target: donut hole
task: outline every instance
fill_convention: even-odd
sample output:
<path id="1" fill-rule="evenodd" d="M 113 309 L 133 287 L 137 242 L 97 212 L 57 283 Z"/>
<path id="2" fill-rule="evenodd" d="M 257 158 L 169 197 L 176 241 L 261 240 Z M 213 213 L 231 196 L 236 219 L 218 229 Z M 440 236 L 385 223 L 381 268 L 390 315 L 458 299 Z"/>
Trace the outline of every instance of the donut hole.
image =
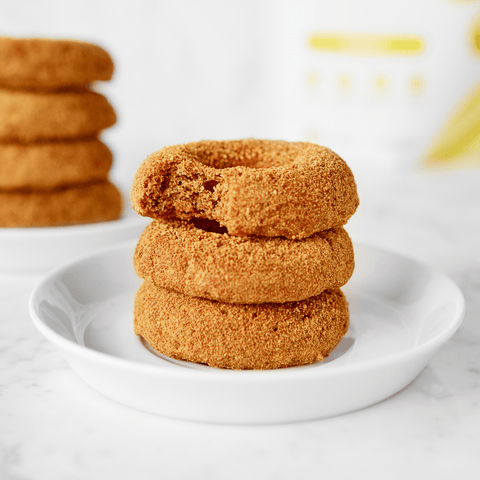
<path id="1" fill-rule="evenodd" d="M 217 221 L 203 218 L 195 218 L 191 220 L 190 219 L 190 223 L 194 225 L 198 229 L 208 232 L 221 234 L 228 233 L 227 228 L 219 224 Z"/>
<path id="2" fill-rule="evenodd" d="M 261 169 L 282 166 L 286 164 L 294 162 L 298 158 L 305 146 L 300 144 L 265 140 L 261 141 L 252 139 L 245 141 L 240 140 L 238 141 L 201 142 L 184 145 L 186 153 L 199 162 L 203 164 L 220 170 L 240 166 L 255 169 Z"/>

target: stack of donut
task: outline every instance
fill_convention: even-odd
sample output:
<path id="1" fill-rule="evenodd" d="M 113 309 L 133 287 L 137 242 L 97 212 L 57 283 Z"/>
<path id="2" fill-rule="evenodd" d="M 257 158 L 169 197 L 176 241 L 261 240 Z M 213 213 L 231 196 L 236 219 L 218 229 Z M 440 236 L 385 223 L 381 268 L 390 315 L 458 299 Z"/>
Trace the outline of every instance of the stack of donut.
<path id="1" fill-rule="evenodd" d="M 120 192 L 108 179 L 112 163 L 112 154 L 107 146 L 98 139 L 99 133 L 116 122 L 116 115 L 106 98 L 90 88 L 91 82 L 111 79 L 114 64 L 107 52 L 95 45 L 75 41 L 0 37 L 0 227 L 39 227 L 91 223 L 116 219 L 122 214 L 122 200 Z"/>
<path id="2" fill-rule="evenodd" d="M 348 304 L 340 288 L 349 280 L 354 268 L 354 254 L 351 240 L 343 227 L 359 205 L 353 174 L 344 161 L 329 149 L 308 143 L 248 139 L 231 141 L 205 141 L 167 147 L 147 157 L 137 170 L 131 193 L 132 204 L 137 213 L 153 219 L 143 232 L 137 244 L 133 261 L 136 272 L 144 281 L 136 294 L 134 310 L 134 331 L 156 351 L 170 357 L 220 368 L 241 369 L 270 369 L 309 364 L 323 359 L 333 350 L 347 331 L 349 322 Z"/>

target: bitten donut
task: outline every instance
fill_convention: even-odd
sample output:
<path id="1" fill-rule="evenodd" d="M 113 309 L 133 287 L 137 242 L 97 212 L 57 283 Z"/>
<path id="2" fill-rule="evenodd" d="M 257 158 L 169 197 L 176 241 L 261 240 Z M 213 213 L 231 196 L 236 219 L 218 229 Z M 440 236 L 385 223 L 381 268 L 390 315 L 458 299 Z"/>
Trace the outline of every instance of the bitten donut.
<path id="1" fill-rule="evenodd" d="M 186 295 L 231 303 L 280 303 L 302 300 L 319 294 L 327 288 L 338 288 L 347 283 L 354 270 L 354 253 L 351 240 L 343 227 L 322 231 L 300 241 L 279 237 L 236 237 L 215 231 L 206 221 L 154 220 L 145 229 L 139 239 L 134 255 L 134 267 L 138 276 L 158 286 L 178 291 Z"/>
<path id="2" fill-rule="evenodd" d="M 69 139 L 84 137 L 94 137 L 102 130 L 112 126 L 116 121 L 116 115 L 112 107 L 104 96 L 94 92 L 86 91 L 53 93 L 0 90 L 0 141 L 8 141 L 31 142 L 44 140 Z"/>
<path id="3" fill-rule="evenodd" d="M 61 186 L 89 183 L 99 180 L 106 180 L 112 165 L 112 154 L 107 145 L 96 139 L 82 141 L 54 142 L 45 142 L 24 144 L 20 143 L 0 143 L 0 189 L 4 190 L 19 189 L 51 189 Z"/>
<path id="4" fill-rule="evenodd" d="M 40 227 L 69 225 L 102 222 L 119 218 L 122 211 L 122 198 L 120 193 L 114 185 L 107 181 L 71 187 L 49 191 L 14 191 L 10 192 L 0 191 L 0 227 Z"/>
<path id="5" fill-rule="evenodd" d="M 94 81 L 98 80 L 107 81 L 111 79 L 114 68 L 113 61 L 107 52 L 99 46 L 90 43 L 68 40 L 61 40 L 34 38 L 22 38 L 0 37 L 0 85 L 8 88 L 29 89 L 58 89 L 85 86 Z"/>
<path id="6" fill-rule="evenodd" d="M 153 218 L 178 218 L 182 219 L 203 218 L 213 220 L 226 227 L 231 236 L 282 236 L 295 239 L 305 238 L 316 232 L 344 225 L 355 211 L 359 203 L 356 186 L 352 172 L 343 160 L 329 149 L 311 143 L 248 139 L 229 141 L 204 141 L 167 147 L 147 157 L 140 166 L 136 174 L 131 192 L 131 201 L 135 210 L 141 215 Z"/>
<path id="7" fill-rule="evenodd" d="M 156 351 L 172 358 L 209 365 L 213 367 L 233 369 L 273 369 L 313 363 L 327 357 L 347 332 L 349 321 L 348 303 L 339 289 L 327 290 L 318 296 L 299 302 L 276 304 L 271 303 L 251 305 L 237 304 L 225 304 L 204 299 L 189 297 L 173 291 L 157 287 L 145 281 L 136 294 L 134 309 L 134 332 L 140 336 Z"/>

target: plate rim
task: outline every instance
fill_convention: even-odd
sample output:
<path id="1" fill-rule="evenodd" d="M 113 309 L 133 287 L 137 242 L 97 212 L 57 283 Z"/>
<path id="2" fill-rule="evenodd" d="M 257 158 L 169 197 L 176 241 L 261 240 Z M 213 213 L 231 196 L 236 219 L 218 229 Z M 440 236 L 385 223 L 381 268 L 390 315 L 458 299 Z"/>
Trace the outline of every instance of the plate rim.
<path id="1" fill-rule="evenodd" d="M 356 364 L 343 364 L 337 365 L 331 361 L 328 368 L 311 368 L 301 369 L 289 368 L 264 370 L 194 369 L 189 368 L 163 369 L 155 365 L 132 361 L 134 360 L 119 357 L 87 347 L 65 337 L 48 327 L 42 319 L 36 309 L 36 302 L 39 292 L 52 280 L 80 263 L 93 260 L 98 257 L 120 250 L 127 249 L 133 250 L 137 242 L 128 240 L 84 255 L 57 267 L 42 278 L 33 289 L 30 295 L 28 305 L 30 316 L 35 326 L 52 345 L 93 361 L 99 361 L 117 367 L 162 376 L 182 377 L 186 379 L 205 380 L 222 378 L 222 381 L 266 381 L 285 380 L 291 377 L 300 378 L 305 376 L 314 377 L 348 374 L 355 370 L 373 369 L 383 366 L 401 363 L 404 359 L 412 356 L 412 349 L 395 353 L 379 358 L 367 360 Z M 451 289 L 456 306 L 454 318 L 449 322 L 448 326 L 433 338 L 415 347 L 415 356 L 426 355 L 431 352 L 450 339 L 460 326 L 465 314 L 465 298 L 460 289 L 450 277 L 441 271 L 434 269 L 414 258 L 384 248 L 362 243 L 355 243 L 353 247 L 374 250 L 385 255 L 392 255 L 407 261 L 412 261 L 424 268 L 432 275 L 444 279 Z"/>

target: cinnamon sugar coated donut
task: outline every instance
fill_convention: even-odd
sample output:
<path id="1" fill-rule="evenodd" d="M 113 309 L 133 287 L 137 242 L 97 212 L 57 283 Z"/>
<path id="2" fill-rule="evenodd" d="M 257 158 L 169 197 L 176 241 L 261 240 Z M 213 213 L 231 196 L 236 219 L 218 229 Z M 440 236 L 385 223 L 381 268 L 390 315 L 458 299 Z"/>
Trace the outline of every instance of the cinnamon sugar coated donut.
<path id="1" fill-rule="evenodd" d="M 75 186 L 54 190 L 38 191 L 14 191 L 8 192 L 0 191 L 0 227 L 34 227 L 57 226 L 102 222 L 119 218 L 122 212 L 122 196 L 118 189 L 111 183 L 106 181 Z"/>
<path id="2" fill-rule="evenodd" d="M 134 266 L 138 276 L 158 286 L 177 291 L 189 296 L 198 297 L 232 303 L 281 303 L 302 300 L 319 294 L 327 288 L 338 288 L 347 283 L 354 270 L 354 254 L 351 240 L 343 227 L 323 231 L 301 240 L 293 240 L 281 237 L 236 237 L 214 231 L 214 227 L 203 221 L 195 222 L 199 228 L 192 222 L 179 220 L 154 220 L 145 229 L 138 242 L 134 256 Z"/>
<path id="3" fill-rule="evenodd" d="M 112 165 L 112 154 L 108 147 L 96 138 L 91 140 L 44 142 L 26 144 L 20 143 L 0 143 L 0 189 L 6 190 L 17 189 L 45 189 L 68 185 L 90 183 L 97 180 L 106 180 Z"/>
<path id="4" fill-rule="evenodd" d="M 111 79 L 114 68 L 113 61 L 107 52 L 99 46 L 89 43 L 70 40 L 60 40 L 36 38 L 22 38 L 0 37 L 0 86 L 22 89 L 56 89 L 60 88 L 85 86 L 94 81 L 98 80 L 107 81 Z"/>
<path id="5" fill-rule="evenodd" d="M 173 291 L 157 287 L 146 281 L 141 286 L 136 295 L 134 310 L 134 330 L 155 350 L 172 358 L 209 365 L 213 367 L 233 369 L 274 369 L 313 363 L 327 357 L 347 331 L 349 322 L 348 303 L 339 289 L 327 290 L 318 296 L 299 302 L 279 304 L 226 304 L 198 298 L 189 297 Z"/>
<path id="6" fill-rule="evenodd" d="M 102 130 L 116 124 L 116 115 L 113 109 L 104 96 L 90 91 L 66 92 L 34 92 L 7 90 L 2 89 L 0 93 L 0 141 L 34 142 L 43 140 L 70 139 L 84 137 L 94 137 Z"/>
<path id="7" fill-rule="evenodd" d="M 138 214 L 156 219 L 163 218 L 176 218 L 183 219 L 202 218 L 213 220 L 226 227 L 229 234 L 236 236 L 282 236 L 294 239 L 306 238 L 316 232 L 344 225 L 355 211 L 359 203 L 356 186 L 352 172 L 343 160 L 329 149 L 311 143 L 248 139 L 229 141 L 204 141 L 166 147 L 146 158 L 137 171 L 131 192 L 131 202 Z"/>

